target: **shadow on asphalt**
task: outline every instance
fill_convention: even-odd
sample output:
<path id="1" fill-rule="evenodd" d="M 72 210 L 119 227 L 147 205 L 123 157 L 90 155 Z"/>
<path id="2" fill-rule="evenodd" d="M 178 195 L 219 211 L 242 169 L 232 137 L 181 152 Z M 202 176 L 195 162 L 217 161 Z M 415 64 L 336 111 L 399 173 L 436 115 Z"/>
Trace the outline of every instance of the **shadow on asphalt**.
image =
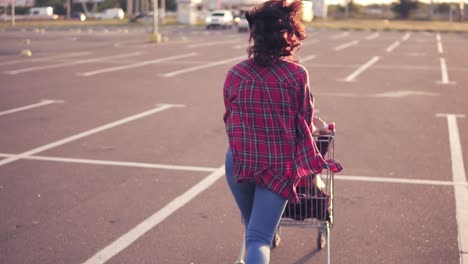
<path id="1" fill-rule="evenodd" d="M 312 258 L 321 250 L 318 249 L 316 249 L 314 250 L 309 253 L 305 255 L 296 261 L 292 263 L 294 264 L 301 264 L 305 263 Z"/>

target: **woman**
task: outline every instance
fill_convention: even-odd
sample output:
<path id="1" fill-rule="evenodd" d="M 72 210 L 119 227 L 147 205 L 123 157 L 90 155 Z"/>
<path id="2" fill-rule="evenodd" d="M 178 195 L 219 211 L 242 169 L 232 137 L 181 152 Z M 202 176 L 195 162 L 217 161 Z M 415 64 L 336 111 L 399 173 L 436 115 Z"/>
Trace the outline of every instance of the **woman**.
<path id="1" fill-rule="evenodd" d="M 271 245 L 275 231 L 287 202 L 298 202 L 296 187 L 302 177 L 319 173 L 325 168 L 337 173 L 343 169 L 335 160 L 324 160 L 317 148 L 312 136 L 313 130 L 326 131 L 326 124 L 313 117 L 313 104 L 309 88 L 308 71 L 292 59 L 293 53 L 306 37 L 301 18 L 302 3 L 297 0 L 290 2 L 283 0 L 270 0 L 254 8 L 246 14 L 250 30 L 250 41 L 254 44 L 248 48 L 249 58 L 233 66 L 227 74 L 223 90 L 225 107 L 224 121 L 229 142 L 229 146 L 226 156 L 226 178 L 243 218 L 246 229 L 246 264 L 269 263 Z"/>

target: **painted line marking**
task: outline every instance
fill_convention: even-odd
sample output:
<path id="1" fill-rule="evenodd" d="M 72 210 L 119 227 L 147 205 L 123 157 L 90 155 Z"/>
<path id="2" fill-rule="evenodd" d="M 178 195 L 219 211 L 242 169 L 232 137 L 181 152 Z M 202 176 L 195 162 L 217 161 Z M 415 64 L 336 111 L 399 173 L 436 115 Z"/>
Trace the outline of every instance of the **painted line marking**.
<path id="1" fill-rule="evenodd" d="M 347 32 L 342 32 L 342 33 L 335 35 L 331 36 L 330 39 L 337 39 L 346 37 L 351 33 Z"/>
<path id="2" fill-rule="evenodd" d="M 138 40 L 139 41 L 132 40 L 130 41 L 119 41 L 114 43 L 113 46 L 116 47 L 129 46 L 133 46 L 138 45 L 142 43 L 142 41 Z"/>
<path id="3" fill-rule="evenodd" d="M 384 98 L 401 98 L 411 96 L 438 96 L 441 94 L 437 93 L 421 91 L 401 90 L 399 91 L 390 91 L 379 93 L 377 93 L 373 95 L 371 95 L 371 97 Z"/>
<path id="4" fill-rule="evenodd" d="M 201 65 L 187 68 L 180 70 L 175 71 L 163 74 L 160 76 L 167 77 L 171 77 L 185 73 L 194 71 L 207 68 L 225 64 L 229 63 L 233 61 L 238 61 L 242 59 L 244 59 L 247 57 L 244 55 L 242 56 L 236 57 L 224 60 L 206 64 Z"/>
<path id="5" fill-rule="evenodd" d="M 141 62 L 132 64 L 113 67 L 105 68 L 98 70 L 80 73 L 75 74 L 78 76 L 87 77 L 99 74 L 111 72 L 116 71 L 133 68 L 160 63 L 166 61 L 178 59 L 190 57 L 197 55 L 198 53 L 193 52 L 191 53 L 190 53 L 179 55 L 162 58 L 154 60 L 146 61 Z"/>
<path id="6" fill-rule="evenodd" d="M 440 66 L 431 66 L 409 65 L 394 65 L 389 64 L 385 65 L 375 65 L 374 68 L 377 69 L 385 69 L 404 70 L 427 71 L 440 71 Z M 348 69 L 348 68 L 352 69 L 361 66 L 357 64 L 342 64 L 320 63 L 312 63 L 307 66 L 309 67 L 322 68 L 333 68 Z M 451 67 L 451 71 L 468 72 L 468 67 Z"/>
<path id="7" fill-rule="evenodd" d="M 440 34 L 436 34 L 437 44 L 439 54 L 443 54 L 444 52 L 443 46 L 442 45 L 441 38 Z"/>
<path id="8" fill-rule="evenodd" d="M 365 37 L 366 40 L 372 40 L 380 36 L 381 35 L 377 32 L 375 33 L 374 33 L 370 35 Z"/>
<path id="9" fill-rule="evenodd" d="M 209 63 L 212 61 L 195 60 L 191 60 L 189 61 L 185 60 L 183 61 L 169 61 L 165 62 L 165 65 L 197 65 Z"/>
<path id="10" fill-rule="evenodd" d="M 177 197 L 161 209 L 117 239 L 97 253 L 85 262 L 82 264 L 102 264 L 126 248 L 147 232 L 162 222 L 176 211 L 184 206 L 198 195 L 210 187 L 225 174 L 225 170 L 224 166 L 222 166 L 210 174 L 184 193 Z"/>
<path id="11" fill-rule="evenodd" d="M 409 56 L 418 57 L 426 56 L 428 55 L 424 52 L 411 52 L 406 54 Z"/>
<path id="12" fill-rule="evenodd" d="M 105 160 L 80 159 L 74 158 L 50 157 L 48 156 L 26 156 L 21 159 L 31 160 L 48 161 L 54 162 L 73 163 L 81 164 L 100 165 L 110 166 L 127 167 L 142 168 L 155 169 L 176 170 L 198 172 L 212 172 L 216 170 L 216 168 L 205 167 L 195 166 L 182 166 L 176 165 L 158 164 L 138 162 L 113 161 Z M 8 158 L 16 155 L 13 154 L 0 153 L 0 157 Z"/>
<path id="13" fill-rule="evenodd" d="M 374 64 L 381 58 L 377 56 L 372 57 L 370 60 L 360 67 L 359 68 L 344 79 L 345 82 L 351 82 L 355 81 L 356 77 L 369 68 Z"/>
<path id="14" fill-rule="evenodd" d="M 409 39 L 411 35 L 412 34 L 408 32 L 402 37 L 402 41 L 405 41 Z"/>
<path id="15" fill-rule="evenodd" d="M 460 264 L 468 264 L 468 256 L 464 256 L 468 251 L 468 189 L 461 185 L 454 185 L 454 192 L 456 208 L 456 220 L 458 227 L 458 243 L 460 255 Z M 440 113 L 435 115 L 438 117 L 446 117 L 447 119 L 452 166 L 453 182 L 467 183 L 465 171 L 462 151 L 458 127 L 457 122 L 457 118 L 464 118 L 464 115 L 448 114 Z"/>
<path id="16" fill-rule="evenodd" d="M 335 51 L 339 51 L 345 49 L 354 45 L 356 45 L 360 42 L 357 40 L 353 40 L 355 41 L 350 41 L 352 42 L 345 43 L 334 48 Z"/>
<path id="17" fill-rule="evenodd" d="M 183 107 L 183 105 L 165 104 L 159 104 L 158 107 L 148 110 L 144 112 L 121 119 L 98 127 L 57 141 L 47 144 L 2 160 L 0 160 L 0 166 L 4 165 L 29 156 L 54 148 L 79 139 L 98 133 L 111 128 L 116 127 L 159 112 L 175 107 Z"/>
<path id="18" fill-rule="evenodd" d="M 344 93 L 341 92 L 337 93 L 316 93 L 317 95 L 326 96 L 347 97 L 356 97 L 364 98 L 362 97 L 377 98 L 400 98 L 412 96 L 440 96 L 440 94 L 438 93 L 419 91 L 404 90 L 400 90 L 398 91 L 389 91 L 380 93 L 370 94 L 366 94 Z"/>
<path id="19" fill-rule="evenodd" d="M 410 184 L 421 185 L 444 186 L 468 186 L 468 182 L 458 182 L 434 180 L 414 179 L 397 178 L 377 177 L 364 176 L 342 175 L 334 175 L 334 180 L 353 181 L 371 182 L 384 183 L 389 183 Z"/>
<path id="20" fill-rule="evenodd" d="M 449 81 L 447 66 L 445 58 L 440 58 L 441 75 L 442 79 L 441 81 L 437 81 L 438 84 L 447 85 L 452 85 L 457 83 Z"/>
<path id="21" fill-rule="evenodd" d="M 69 158 L 45 156 L 26 156 L 21 158 L 25 160 L 32 160 L 56 162 L 84 164 L 111 166 L 124 167 L 143 168 L 154 169 L 175 170 L 197 172 L 214 172 L 219 168 L 194 166 L 187 166 L 162 164 L 135 162 L 100 160 L 86 159 Z M 366 176 L 344 175 L 333 175 L 336 180 L 369 182 L 388 183 L 412 184 L 419 185 L 448 186 L 461 185 L 468 186 L 468 182 L 461 182 L 433 180 L 417 179 L 393 178 L 388 177 Z M 7 158 L 18 156 L 14 154 L 0 153 L 0 157 Z"/>
<path id="22" fill-rule="evenodd" d="M 235 40 L 216 41 L 210 42 L 204 42 L 195 44 L 187 45 L 186 49 L 187 48 L 191 49 L 192 48 L 204 47 L 217 45 L 224 44 L 228 44 L 237 43 L 240 41 L 237 39 L 233 39 Z"/>
<path id="23" fill-rule="evenodd" d="M 317 56 L 315 55 L 310 55 L 303 58 L 299 58 L 301 59 L 299 61 L 302 63 L 315 59 Z"/>
<path id="24" fill-rule="evenodd" d="M 236 45 L 231 48 L 233 49 L 247 49 L 248 47 L 248 45 L 246 44 L 238 44 L 240 45 Z"/>
<path id="25" fill-rule="evenodd" d="M 176 40 L 168 42 L 159 43 L 158 46 L 159 44 L 164 45 L 171 45 L 182 44 L 186 44 L 190 42 L 194 42 L 189 39 L 190 38 L 185 37 L 181 37 L 177 40 Z M 136 48 L 141 47 L 154 47 L 154 45 L 152 44 L 145 44 L 141 45 L 137 45 L 133 46 Z"/>
<path id="26" fill-rule="evenodd" d="M 5 74 L 13 74 L 11 75 L 22 73 L 41 70 L 50 69 L 69 66 L 83 64 L 101 61 L 110 59 L 128 57 L 133 56 L 137 56 L 142 54 L 142 52 L 131 52 L 133 53 L 115 55 L 111 56 L 97 58 L 80 60 L 76 61 L 61 63 L 48 65 L 32 67 L 15 70 L 4 71 Z"/>
<path id="27" fill-rule="evenodd" d="M 64 101 L 60 100 L 41 100 L 40 102 L 33 104 L 28 105 L 21 107 L 16 108 L 0 112 L 0 116 L 27 110 L 43 106 L 56 103 L 56 104 L 60 103 L 64 103 Z"/>
<path id="28" fill-rule="evenodd" d="M 390 52 L 389 53 L 393 51 L 394 49 L 400 45 L 400 41 L 395 41 L 395 42 L 388 47 L 387 46 L 386 52 Z"/>
<path id="29" fill-rule="evenodd" d="M 35 58 L 29 59 L 31 58 L 20 60 L 18 60 L 3 62 L 0 63 L 0 66 L 7 65 L 23 63 L 30 62 L 46 61 L 55 59 L 60 58 L 72 57 L 79 56 L 87 55 L 91 53 L 92 52 L 75 52 L 77 53 L 64 54 L 47 57 Z"/>

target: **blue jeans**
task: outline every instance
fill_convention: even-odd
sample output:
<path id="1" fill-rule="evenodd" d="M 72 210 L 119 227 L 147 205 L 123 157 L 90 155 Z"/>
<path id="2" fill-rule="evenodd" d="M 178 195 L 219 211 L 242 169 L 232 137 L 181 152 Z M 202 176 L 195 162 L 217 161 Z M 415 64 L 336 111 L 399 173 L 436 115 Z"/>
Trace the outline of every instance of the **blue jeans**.
<path id="1" fill-rule="evenodd" d="M 226 177 L 230 189 L 241 212 L 246 229 L 246 253 L 245 264 L 268 264 L 270 259 L 270 250 L 275 233 L 287 202 L 287 200 L 266 188 L 250 183 L 235 183 L 234 166 L 231 150 L 227 150 L 225 163 Z"/>

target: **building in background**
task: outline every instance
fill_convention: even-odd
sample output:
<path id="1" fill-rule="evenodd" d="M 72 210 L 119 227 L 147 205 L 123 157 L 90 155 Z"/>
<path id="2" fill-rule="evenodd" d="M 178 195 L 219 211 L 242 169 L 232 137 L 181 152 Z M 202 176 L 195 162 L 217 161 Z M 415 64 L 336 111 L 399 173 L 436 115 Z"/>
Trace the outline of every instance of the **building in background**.
<path id="1" fill-rule="evenodd" d="M 313 7 L 314 5 L 312 1 L 302 1 L 303 5 L 303 7 L 302 20 L 305 22 L 310 22 L 313 20 L 314 16 L 314 11 Z"/>
<path id="2" fill-rule="evenodd" d="M 178 0 L 177 5 L 177 21 L 184 24 L 192 24 L 190 25 L 196 24 L 200 16 L 199 7 L 202 2 L 201 0 Z"/>
<path id="3" fill-rule="evenodd" d="M 313 12 L 315 17 L 319 17 L 323 19 L 326 19 L 328 10 L 327 5 L 325 0 L 313 0 Z"/>

